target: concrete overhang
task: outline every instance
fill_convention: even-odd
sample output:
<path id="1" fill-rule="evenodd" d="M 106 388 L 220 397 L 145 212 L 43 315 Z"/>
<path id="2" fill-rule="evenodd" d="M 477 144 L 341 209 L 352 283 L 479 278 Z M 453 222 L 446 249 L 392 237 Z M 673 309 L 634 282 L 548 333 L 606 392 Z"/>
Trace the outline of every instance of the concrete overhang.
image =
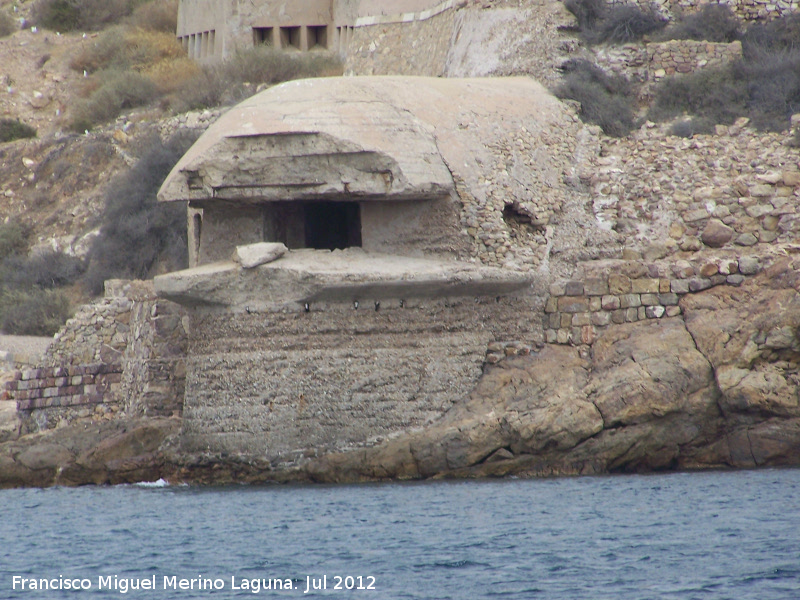
<path id="1" fill-rule="evenodd" d="M 428 78 L 390 77 L 349 77 L 300 80 L 281 84 L 258 94 L 231 109 L 209 128 L 178 163 L 164 182 L 158 195 L 160 201 L 190 201 L 199 206 L 215 202 L 257 203 L 281 200 L 422 200 L 449 197 L 455 188 L 451 173 L 437 145 L 437 112 L 430 109 L 450 110 L 458 98 L 475 91 L 467 91 L 468 80 L 445 81 Z M 498 85 L 475 80 L 471 86 Z"/>
<path id="2" fill-rule="evenodd" d="M 155 290 L 160 297 L 188 306 L 214 306 L 236 311 L 274 309 L 278 307 L 301 307 L 306 303 L 337 303 L 361 301 L 367 306 L 373 301 L 476 297 L 493 297 L 529 291 L 534 280 L 531 274 L 458 262 L 368 253 L 356 248 L 339 251 L 300 250 L 289 252 L 277 260 L 248 270 L 231 261 L 218 262 L 154 277 Z"/>

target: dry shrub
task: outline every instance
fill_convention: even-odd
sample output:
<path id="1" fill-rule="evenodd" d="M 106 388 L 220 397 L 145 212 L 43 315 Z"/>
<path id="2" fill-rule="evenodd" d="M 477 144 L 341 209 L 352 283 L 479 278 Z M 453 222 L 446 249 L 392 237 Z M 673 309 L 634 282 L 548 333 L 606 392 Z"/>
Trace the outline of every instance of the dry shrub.
<path id="1" fill-rule="evenodd" d="M 37 137 L 36 129 L 23 123 L 16 119 L 0 119 L 0 143 L 12 141 L 18 139 Z"/>
<path id="2" fill-rule="evenodd" d="M 70 111 L 69 127 L 74 131 L 82 131 L 90 129 L 99 124 L 107 122 L 115 118 L 124 111 L 149 104 L 160 97 L 157 87 L 151 79 L 133 71 L 115 71 L 111 70 L 98 73 L 93 76 L 102 83 L 88 98 L 76 102 Z"/>
<path id="3" fill-rule="evenodd" d="M 0 291 L 0 328 L 5 334 L 20 335 L 52 336 L 59 330 L 71 315 L 71 308 L 69 300 L 64 293 L 58 290 L 47 290 L 34 287 L 29 289 L 22 290 L 18 289 Z"/>
<path id="4" fill-rule="evenodd" d="M 0 260 L 25 252 L 28 246 L 27 238 L 29 233 L 19 222 L 10 220 L 8 223 L 0 223 Z"/>
<path id="5" fill-rule="evenodd" d="M 651 9 L 644 9 L 634 4 L 616 4 L 610 5 L 602 0 L 565 0 L 564 5 L 576 18 L 578 23 L 577 29 L 584 42 L 590 45 L 603 43 L 620 44 L 636 41 L 665 27 L 668 22 Z"/>
<path id="6" fill-rule="evenodd" d="M 133 27 L 150 30 L 170 33 L 174 36 L 177 29 L 178 0 L 153 0 L 137 7 L 131 16 L 128 21 Z"/>
<path id="7" fill-rule="evenodd" d="M 148 68 L 159 61 L 184 58 L 185 54 L 174 34 L 138 28 L 129 29 L 119 26 L 105 31 L 93 44 L 86 46 L 71 60 L 70 67 L 76 70 L 91 73 L 104 69 L 128 69 L 140 71 Z"/>
<path id="8" fill-rule="evenodd" d="M 184 89 L 194 80 L 199 77 L 202 71 L 201 67 L 194 61 L 186 57 L 175 59 L 166 59 L 160 61 L 143 71 L 142 73 L 153 81 L 160 93 L 168 95 Z"/>
<path id="9" fill-rule="evenodd" d="M 235 103 L 253 94 L 258 86 L 275 84 L 295 79 L 342 75 L 343 65 L 340 58 L 331 53 L 320 52 L 296 53 L 283 52 L 268 48 L 257 47 L 237 53 L 229 59 L 217 64 L 203 66 L 201 71 L 170 99 L 170 105 L 178 112 Z"/>
<path id="10" fill-rule="evenodd" d="M 741 23 L 729 6 L 720 4 L 708 4 L 699 11 L 681 18 L 676 22 L 668 27 L 657 39 L 664 41 L 671 40 L 691 40 L 721 43 L 729 43 L 739 39 L 741 32 Z"/>
<path id="11" fill-rule="evenodd" d="M 740 117 L 748 117 L 756 128 L 764 130 L 781 131 L 788 128 L 791 115 L 800 112 L 800 51 L 793 53 L 763 54 L 759 59 L 738 61 L 718 69 L 705 69 L 686 75 L 673 77 L 664 81 L 656 88 L 654 100 L 647 117 L 653 120 L 668 120 L 684 114 L 688 114 L 715 124 L 728 124 Z"/>
<path id="12" fill-rule="evenodd" d="M 142 0 L 36 0 L 32 7 L 31 16 L 32 22 L 37 26 L 55 31 L 98 30 L 120 21 L 131 14 L 134 9 Z"/>
<path id="13" fill-rule="evenodd" d="M 557 97 L 577 100 L 581 106 L 579 115 L 583 121 L 599 125 L 606 134 L 618 137 L 626 136 L 635 126 L 633 100 L 637 95 L 631 82 L 622 76 L 607 74 L 598 67 L 585 60 L 571 60 L 563 65 L 564 77 L 561 84 L 553 91 Z"/>
<path id="14" fill-rule="evenodd" d="M 121 174 L 112 181 L 108 188 L 100 233 L 95 240 L 89 255 L 90 263 L 85 279 L 86 286 L 95 295 L 102 291 L 104 280 L 111 278 L 146 278 L 160 265 L 169 270 L 185 268 L 188 262 L 187 252 L 186 207 L 184 203 L 157 203 L 156 196 L 158 189 L 175 164 L 197 137 L 192 134 L 181 134 L 164 144 L 156 135 L 132 169 Z"/>

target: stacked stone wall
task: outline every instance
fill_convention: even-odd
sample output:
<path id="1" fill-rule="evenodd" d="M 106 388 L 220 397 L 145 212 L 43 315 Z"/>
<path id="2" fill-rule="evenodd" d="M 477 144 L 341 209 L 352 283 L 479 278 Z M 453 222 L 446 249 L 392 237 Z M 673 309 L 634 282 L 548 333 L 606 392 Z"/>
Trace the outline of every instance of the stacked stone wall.
<path id="1" fill-rule="evenodd" d="M 193 452 L 231 452 L 266 457 L 275 464 L 295 464 L 317 453 L 369 446 L 398 433 L 428 424 L 470 394 L 483 370 L 489 343 L 498 340 L 516 340 L 514 348 L 518 353 L 541 340 L 541 330 L 533 317 L 535 298 L 495 298 L 382 302 L 380 306 L 332 305 L 308 312 L 195 313 L 188 355 L 186 404 L 184 408 L 184 448 Z"/>
<path id="2" fill-rule="evenodd" d="M 683 13 L 688 13 L 696 11 L 710 3 L 717 3 L 727 5 L 740 18 L 746 21 L 765 20 L 781 17 L 794 12 L 800 7 L 800 1 L 796 0 L 734 0 L 714 2 L 707 2 L 700 0 L 610 0 L 614 3 L 620 4 L 632 2 L 644 9 L 654 8 L 663 15 L 670 17 Z"/>
<path id="3" fill-rule="evenodd" d="M 108 420 L 121 411 L 121 388 L 122 368 L 120 364 L 100 364 L 78 366 L 48 367 L 18 371 L 12 374 L 12 380 L 6 383 L 6 396 L 15 401 L 23 433 L 52 428 L 63 422 L 73 422 L 81 419 Z"/>
<path id="4" fill-rule="evenodd" d="M 549 288 L 550 296 L 545 307 L 544 326 L 546 343 L 592 345 L 599 334 L 612 325 L 681 315 L 682 311 L 679 302 L 684 295 L 702 291 L 718 285 L 740 286 L 747 276 L 757 274 L 761 268 L 759 260 L 752 256 L 719 256 L 669 262 L 646 263 L 639 261 L 602 261 L 586 266 L 591 272 L 583 279 L 554 282 Z"/>
<path id="5" fill-rule="evenodd" d="M 621 46 L 598 47 L 594 50 L 595 62 L 605 70 L 637 80 L 644 83 L 653 83 L 671 75 L 691 73 L 706 67 L 717 67 L 742 57 L 742 42 L 722 43 L 701 42 L 692 40 L 672 40 L 667 42 L 626 44 Z"/>
<path id="6" fill-rule="evenodd" d="M 5 398 L 17 401 L 17 410 L 25 431 L 34 431 L 56 427 L 59 423 L 112 418 L 117 415 L 136 416 L 169 416 L 180 412 L 183 402 L 187 319 L 181 306 L 156 297 L 151 281 L 108 280 L 103 300 L 82 307 L 57 335 L 47 351 L 41 367 L 14 372 L 4 394 Z"/>

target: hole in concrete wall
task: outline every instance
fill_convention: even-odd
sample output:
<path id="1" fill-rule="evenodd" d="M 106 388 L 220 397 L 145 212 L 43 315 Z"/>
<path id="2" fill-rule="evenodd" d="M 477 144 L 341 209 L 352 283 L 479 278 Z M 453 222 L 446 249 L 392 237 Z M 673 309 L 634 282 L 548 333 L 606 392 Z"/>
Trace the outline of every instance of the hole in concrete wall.
<path id="1" fill-rule="evenodd" d="M 280 27 L 280 42 L 281 48 L 294 48 L 299 50 L 301 47 L 301 27 L 297 26 L 293 27 Z"/>
<path id="2" fill-rule="evenodd" d="M 253 35 L 254 45 L 260 45 L 273 46 L 273 27 L 253 27 Z"/>
<path id="3" fill-rule="evenodd" d="M 202 215 L 199 213 L 195 213 L 192 218 L 193 228 L 192 232 L 194 249 L 194 255 L 199 257 L 200 248 L 201 244 L 202 226 Z"/>
<path id="4" fill-rule="evenodd" d="M 323 26 L 307 26 L 308 46 L 310 50 L 317 49 L 328 49 L 328 27 L 323 25 Z"/>
<path id="5" fill-rule="evenodd" d="M 312 202 L 305 205 L 305 246 L 309 248 L 333 250 L 361 246 L 361 236 L 360 207 L 358 203 L 350 202 Z"/>
<path id="6" fill-rule="evenodd" d="M 503 211 L 503 219 L 508 225 L 514 227 L 525 226 L 535 231 L 542 231 L 542 226 L 536 222 L 534 215 L 522 207 L 517 202 L 505 204 Z"/>

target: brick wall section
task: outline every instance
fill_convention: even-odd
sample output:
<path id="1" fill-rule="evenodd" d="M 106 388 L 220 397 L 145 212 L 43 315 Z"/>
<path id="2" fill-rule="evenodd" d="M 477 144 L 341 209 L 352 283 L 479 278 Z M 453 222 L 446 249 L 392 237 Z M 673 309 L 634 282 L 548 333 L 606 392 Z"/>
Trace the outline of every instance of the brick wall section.
<path id="1" fill-rule="evenodd" d="M 748 257 L 732 258 L 723 257 L 701 261 L 694 265 L 687 261 L 646 265 L 638 262 L 620 263 L 611 273 L 601 273 L 578 280 L 561 281 L 550 285 L 550 296 L 545 307 L 544 326 L 545 342 L 550 343 L 581 345 L 592 345 L 600 332 L 612 325 L 681 315 L 679 301 L 685 294 L 697 292 L 719 285 L 741 286 L 746 275 L 753 275 L 761 269 L 757 259 Z"/>
<path id="2" fill-rule="evenodd" d="M 674 40 L 668 42 L 647 44 L 645 48 L 649 75 L 648 79 L 658 80 L 664 77 L 679 74 L 690 73 L 707 66 L 718 66 L 722 64 L 742 57 L 742 49 L 741 42 L 737 41 L 729 44 L 702 42 L 687 40 Z"/>
<path id="3" fill-rule="evenodd" d="M 747 21 L 764 20 L 780 17 L 796 11 L 800 6 L 800 0 L 731 0 L 727 2 L 718 2 L 722 4 L 727 4 L 737 16 Z M 638 5 L 644 9 L 648 9 L 655 6 L 658 11 L 667 16 L 673 16 L 682 12 L 691 12 L 699 9 L 707 3 L 698 0 L 647 0 L 633 0 L 633 3 Z M 616 0 L 616 3 L 628 3 L 630 0 Z"/>
<path id="4" fill-rule="evenodd" d="M 19 371 L 15 372 L 12 380 L 6 383 L 6 394 L 10 400 L 16 400 L 18 411 L 30 411 L 38 409 L 61 408 L 112 403 L 116 404 L 120 402 L 122 369 L 120 364 L 94 364 L 79 366 L 75 365 L 67 367 L 49 367 Z"/>

